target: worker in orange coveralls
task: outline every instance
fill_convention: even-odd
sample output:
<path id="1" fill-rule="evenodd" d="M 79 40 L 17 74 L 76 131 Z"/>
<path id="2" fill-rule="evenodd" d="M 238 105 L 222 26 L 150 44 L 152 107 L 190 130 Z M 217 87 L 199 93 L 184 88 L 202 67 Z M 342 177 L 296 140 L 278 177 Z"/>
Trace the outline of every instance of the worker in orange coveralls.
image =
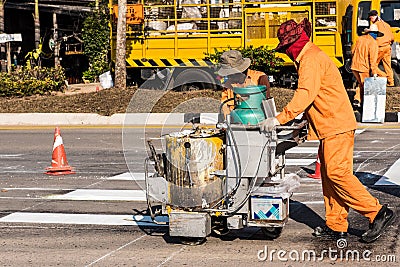
<path id="1" fill-rule="evenodd" d="M 377 41 L 379 49 L 377 61 L 378 65 L 382 60 L 383 67 L 386 74 L 388 85 L 390 87 L 394 86 L 394 82 L 393 71 L 391 65 L 391 56 L 392 48 L 391 46 L 394 41 L 394 35 L 391 30 L 391 26 L 380 18 L 376 10 L 371 10 L 368 14 L 370 20 L 372 24 L 377 26 L 379 31 L 385 35 L 381 38 L 378 38 Z"/>
<path id="2" fill-rule="evenodd" d="M 240 51 L 234 50 L 230 50 L 224 52 L 221 56 L 221 67 L 218 71 L 218 75 L 227 78 L 223 85 L 224 88 L 221 97 L 221 103 L 227 102 L 222 108 L 223 112 L 226 117 L 234 107 L 234 101 L 232 100 L 228 101 L 228 99 L 234 98 L 233 87 L 244 87 L 252 85 L 266 85 L 266 97 L 269 98 L 270 96 L 270 84 L 267 75 L 263 72 L 249 69 L 252 61 L 248 58 L 243 58 Z"/>
<path id="3" fill-rule="evenodd" d="M 311 26 L 308 20 L 304 19 L 301 23 L 297 24 L 293 19 L 285 22 L 279 27 L 277 36 L 280 42 L 276 49 L 279 52 L 284 52 L 294 61 L 299 75 L 298 86 L 293 97 L 281 113 L 274 117 L 265 120 L 259 124 L 261 131 L 265 132 L 272 131 L 275 126 L 287 123 L 303 112 L 309 123 L 308 140 L 320 140 L 320 146 L 321 174 L 326 216 L 326 224 L 314 230 L 314 236 L 338 239 L 346 238 L 348 227 L 348 213 L 350 207 L 369 219 L 370 225 L 369 229 L 362 235 L 361 240 L 368 243 L 373 242 L 379 238 L 387 227 L 394 221 L 395 213 L 385 205 L 381 205 L 377 199 L 373 197 L 353 174 L 353 159 L 354 133 L 357 126 L 354 114 L 338 69 L 332 60 L 319 48 L 310 41 L 307 32 L 311 32 Z"/>
<path id="4" fill-rule="evenodd" d="M 379 32 L 377 26 L 373 24 L 370 28 L 365 30 L 365 35 L 360 36 L 357 40 L 355 45 L 352 50 L 353 55 L 351 68 L 354 75 L 358 83 L 358 87 L 356 89 L 356 93 L 354 97 L 354 104 L 359 107 L 361 106 L 363 93 L 364 83 L 365 78 L 372 76 L 376 77 L 377 76 L 386 77 L 386 74 L 379 69 L 377 60 L 378 56 L 378 44 L 376 40 L 383 36 L 383 33 Z"/>

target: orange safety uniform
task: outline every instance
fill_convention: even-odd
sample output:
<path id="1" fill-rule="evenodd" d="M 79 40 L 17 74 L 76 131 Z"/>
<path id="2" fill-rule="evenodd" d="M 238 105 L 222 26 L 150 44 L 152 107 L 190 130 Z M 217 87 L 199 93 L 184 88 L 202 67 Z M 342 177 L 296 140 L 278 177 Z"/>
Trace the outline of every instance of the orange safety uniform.
<path id="1" fill-rule="evenodd" d="M 384 34 L 384 36 L 380 37 L 377 38 L 378 48 L 379 46 L 377 61 L 378 65 L 382 60 L 382 63 L 387 79 L 389 86 L 394 86 L 393 69 L 392 71 L 391 62 L 391 50 L 392 52 L 391 46 L 394 40 L 394 36 L 391 30 L 391 29 L 390 25 L 379 18 L 374 24 L 378 25 L 378 30 Z"/>
<path id="2" fill-rule="evenodd" d="M 310 125 L 308 136 L 309 140 L 320 140 L 320 148 L 321 174 L 326 216 L 326 225 L 335 231 L 347 232 L 348 224 L 347 219 L 349 208 L 354 209 L 368 218 L 371 223 L 382 206 L 377 199 L 373 197 L 353 174 L 353 161 L 354 131 L 357 126 L 354 114 L 338 69 L 331 59 L 312 42 L 308 42 L 304 47 L 296 59 L 296 65 L 299 77 L 298 87 L 292 99 L 277 117 L 280 124 L 284 124 L 293 119 L 303 111 Z"/>
<path id="3" fill-rule="evenodd" d="M 352 50 L 353 55 L 351 68 L 356 79 L 360 86 L 356 89 L 356 93 L 354 99 L 361 103 L 361 99 L 363 94 L 363 87 L 365 78 L 370 77 L 370 71 L 373 74 L 377 74 L 380 76 L 386 76 L 386 74 L 379 70 L 377 61 L 378 55 L 378 43 L 373 37 L 368 34 L 359 37 L 355 45 Z M 378 39 L 382 37 L 378 37 Z"/>
<path id="4" fill-rule="evenodd" d="M 232 88 L 235 87 L 244 87 L 252 85 L 258 85 L 260 77 L 267 75 L 263 72 L 249 69 L 247 71 L 247 76 L 243 84 L 232 84 Z M 229 99 L 234 98 L 234 94 L 232 89 L 230 88 L 224 88 L 221 95 L 221 103 Z M 224 114 L 227 113 L 234 109 L 234 101 L 227 101 L 226 106 L 229 108 L 227 112 L 224 109 Z"/>

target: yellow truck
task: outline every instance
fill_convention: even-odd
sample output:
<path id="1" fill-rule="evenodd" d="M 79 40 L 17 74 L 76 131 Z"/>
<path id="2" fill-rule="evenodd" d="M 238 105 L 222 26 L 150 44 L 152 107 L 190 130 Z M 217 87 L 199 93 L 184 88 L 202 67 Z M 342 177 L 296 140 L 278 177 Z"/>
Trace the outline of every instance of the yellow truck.
<path id="1" fill-rule="evenodd" d="M 288 0 L 164 0 L 128 1 L 127 12 L 127 29 L 126 38 L 127 46 L 126 57 L 128 77 L 135 81 L 150 79 L 159 79 L 165 88 L 182 84 L 194 86 L 196 79 L 213 85 L 215 78 L 213 64 L 205 59 L 206 53 L 214 53 L 214 49 L 221 50 L 252 46 L 254 47 L 265 46 L 272 50 L 278 44 L 277 31 L 281 23 L 290 19 L 300 22 L 304 18 L 308 18 L 312 24 L 312 41 L 328 54 L 342 72 L 344 80 L 351 80 L 352 76 L 349 68 L 351 60 L 351 48 L 364 28 L 368 28 L 368 11 L 375 8 L 384 20 L 390 24 L 397 40 L 393 46 L 393 65 L 396 82 L 399 86 L 400 60 L 400 2 L 396 0 Z M 296 82 L 296 76 L 293 64 L 286 55 L 277 53 L 285 62 L 285 69 L 274 78 L 278 85 L 289 86 Z M 109 0 L 111 20 L 111 58 L 115 61 L 116 24 L 118 15 L 118 0 Z"/>

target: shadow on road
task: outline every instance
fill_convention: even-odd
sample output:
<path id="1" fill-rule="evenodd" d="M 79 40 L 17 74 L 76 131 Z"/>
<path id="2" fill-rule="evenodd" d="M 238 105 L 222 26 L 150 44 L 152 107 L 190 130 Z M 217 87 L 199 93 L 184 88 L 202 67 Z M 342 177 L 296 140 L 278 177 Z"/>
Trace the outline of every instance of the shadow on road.
<path id="1" fill-rule="evenodd" d="M 308 226 L 312 229 L 316 228 L 314 227 L 325 225 L 325 220 L 322 218 L 320 216 L 307 206 L 301 202 L 290 200 L 290 212 L 289 217 L 294 220 L 298 222 L 302 223 Z"/>
<path id="2" fill-rule="evenodd" d="M 376 182 L 380 180 L 383 176 L 370 173 L 366 172 L 356 172 L 355 175 L 361 182 L 364 185 L 371 189 L 385 193 L 396 197 L 400 197 L 400 186 L 394 185 L 375 185 Z"/>

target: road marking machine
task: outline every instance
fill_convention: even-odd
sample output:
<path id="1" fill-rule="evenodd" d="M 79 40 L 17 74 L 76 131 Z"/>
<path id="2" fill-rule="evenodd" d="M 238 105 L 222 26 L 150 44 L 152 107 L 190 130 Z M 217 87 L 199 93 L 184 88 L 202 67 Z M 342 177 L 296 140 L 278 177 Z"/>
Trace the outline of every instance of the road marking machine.
<path id="1" fill-rule="evenodd" d="M 292 121 L 290 125 L 278 126 L 270 132 L 261 132 L 258 123 L 266 118 L 277 115 L 273 98 L 265 99 L 265 86 L 251 86 L 240 88 L 234 88 L 234 99 L 235 107 L 232 112 L 213 127 L 200 126 L 193 125 L 193 129 L 168 134 L 162 137 L 162 153 L 158 154 L 150 139 L 148 143 L 151 155 L 145 161 L 146 190 L 147 202 L 151 217 L 155 223 L 166 223 L 157 220 L 158 216 L 168 216 L 169 220 L 168 224 L 170 236 L 179 237 L 184 244 L 200 244 L 212 233 L 220 235 L 226 234 L 230 229 L 241 229 L 245 227 L 260 227 L 268 240 L 278 237 L 289 216 L 289 199 L 292 193 L 299 185 L 299 177 L 294 174 L 285 175 L 285 151 L 304 141 L 307 131 L 307 121 Z M 154 171 L 149 168 L 155 168 L 154 174 L 148 175 Z"/>

